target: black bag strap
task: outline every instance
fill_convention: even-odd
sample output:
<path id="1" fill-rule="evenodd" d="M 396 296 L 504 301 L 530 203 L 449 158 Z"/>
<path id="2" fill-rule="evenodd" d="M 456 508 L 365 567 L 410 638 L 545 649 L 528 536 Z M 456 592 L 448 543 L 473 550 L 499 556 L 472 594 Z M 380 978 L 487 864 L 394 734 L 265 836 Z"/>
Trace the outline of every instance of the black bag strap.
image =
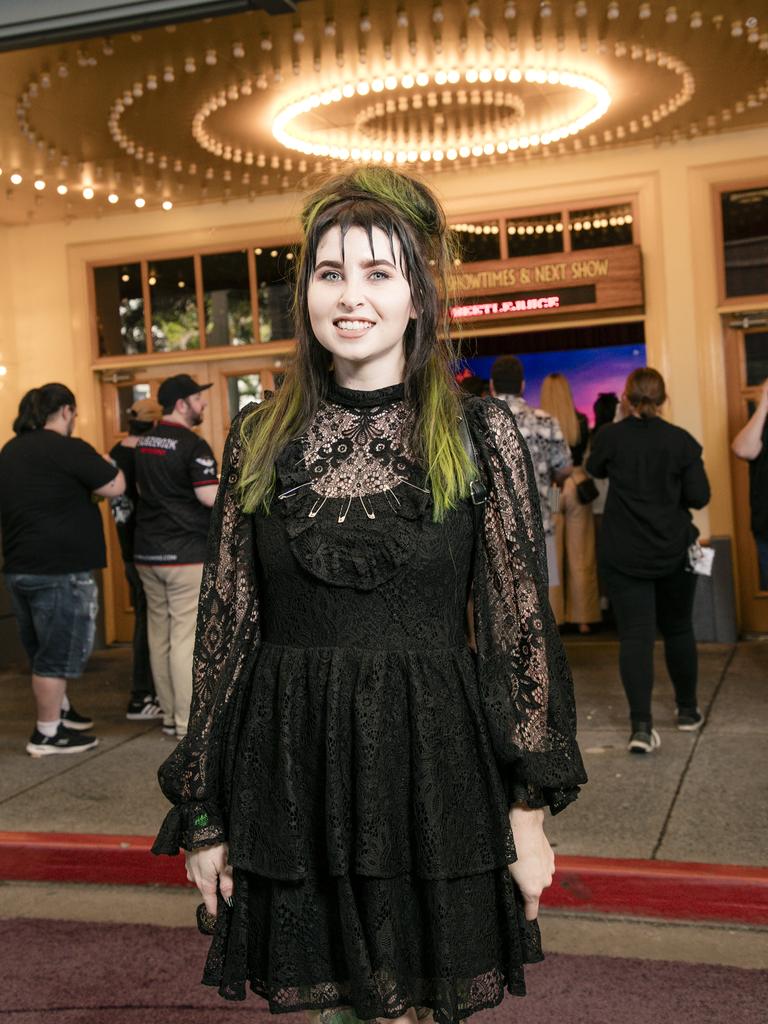
<path id="1" fill-rule="evenodd" d="M 465 417 L 463 415 L 459 421 L 459 434 L 466 453 L 477 475 L 470 483 L 470 496 L 474 507 L 479 511 L 479 507 L 487 501 L 487 491 L 481 478 L 477 453 L 470 429 Z"/>

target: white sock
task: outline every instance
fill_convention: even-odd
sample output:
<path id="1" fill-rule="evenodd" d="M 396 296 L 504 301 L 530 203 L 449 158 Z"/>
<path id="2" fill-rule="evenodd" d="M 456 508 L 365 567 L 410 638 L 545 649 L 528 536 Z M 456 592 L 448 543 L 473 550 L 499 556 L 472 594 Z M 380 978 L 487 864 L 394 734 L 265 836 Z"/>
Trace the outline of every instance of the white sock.
<path id="1" fill-rule="evenodd" d="M 36 727 L 39 732 L 46 737 L 51 737 L 55 736 L 61 724 L 61 719 L 49 722 L 36 721 Z"/>
<path id="2" fill-rule="evenodd" d="M 70 703 L 68 697 L 65 693 L 62 699 L 61 707 L 62 711 L 67 712 L 70 708 Z"/>

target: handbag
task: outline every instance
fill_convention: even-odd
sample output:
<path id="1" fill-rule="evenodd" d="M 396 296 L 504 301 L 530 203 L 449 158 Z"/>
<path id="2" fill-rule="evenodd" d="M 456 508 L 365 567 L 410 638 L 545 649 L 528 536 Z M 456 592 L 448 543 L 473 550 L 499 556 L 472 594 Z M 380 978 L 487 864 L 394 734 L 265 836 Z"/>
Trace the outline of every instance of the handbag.
<path id="1" fill-rule="evenodd" d="M 587 477 L 575 485 L 577 498 L 580 504 L 584 505 L 588 505 L 598 498 L 600 493 L 593 479 L 587 476 Z"/>

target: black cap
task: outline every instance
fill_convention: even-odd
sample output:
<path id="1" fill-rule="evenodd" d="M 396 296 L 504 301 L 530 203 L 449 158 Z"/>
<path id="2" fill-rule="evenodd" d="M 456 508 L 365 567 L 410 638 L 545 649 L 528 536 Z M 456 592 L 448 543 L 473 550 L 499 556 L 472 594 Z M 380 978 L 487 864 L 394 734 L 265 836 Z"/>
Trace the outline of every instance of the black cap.
<path id="1" fill-rule="evenodd" d="M 198 384 L 189 374 L 178 374 L 165 380 L 160 384 L 157 394 L 157 399 L 165 411 L 172 410 L 179 399 L 185 399 L 194 394 L 199 393 L 211 387 L 213 384 Z"/>

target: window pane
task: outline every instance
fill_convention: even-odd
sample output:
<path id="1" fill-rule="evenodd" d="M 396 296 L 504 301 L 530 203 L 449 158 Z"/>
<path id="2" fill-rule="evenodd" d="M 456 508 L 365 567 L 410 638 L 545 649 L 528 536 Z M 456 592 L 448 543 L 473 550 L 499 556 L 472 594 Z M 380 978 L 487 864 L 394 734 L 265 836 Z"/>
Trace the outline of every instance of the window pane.
<path id="1" fill-rule="evenodd" d="M 633 244 L 633 220 L 632 207 L 628 204 L 570 211 L 571 249 L 580 250 Z"/>
<path id="2" fill-rule="evenodd" d="M 497 260 L 501 258 L 499 225 L 497 221 L 484 221 L 480 222 L 464 222 L 450 225 L 452 231 L 456 234 L 460 249 L 460 258 L 463 263 L 468 263 L 487 260 Z"/>
<path id="3" fill-rule="evenodd" d="M 142 353 L 146 351 L 146 339 L 140 265 L 136 264 L 94 268 L 97 326 L 100 356 Z"/>
<path id="4" fill-rule="evenodd" d="M 247 345 L 253 343 L 253 323 L 247 257 L 245 250 L 235 252 L 203 255 L 201 259 L 202 267 L 207 346 Z"/>
<path id="5" fill-rule="evenodd" d="M 746 369 L 746 386 L 760 386 L 768 377 L 768 331 L 759 331 L 745 334 L 744 339 L 744 345 Z"/>
<path id="6" fill-rule="evenodd" d="M 230 420 L 234 418 L 240 410 L 253 402 L 259 402 L 263 400 L 263 389 L 260 375 L 256 373 L 244 375 L 227 377 L 228 403 L 228 408 Z"/>
<path id="7" fill-rule="evenodd" d="M 722 194 L 722 206 L 726 287 L 726 296 L 738 296 L 768 293 L 768 186 L 760 188 Z"/>
<path id="8" fill-rule="evenodd" d="M 563 237 L 563 224 L 560 212 L 507 220 L 506 225 L 508 241 L 508 250 L 510 258 L 542 254 L 562 252 L 564 248 Z"/>
<path id="9" fill-rule="evenodd" d="M 259 341 L 264 342 L 292 338 L 294 334 L 291 312 L 291 299 L 290 270 L 294 257 L 293 246 L 276 246 L 255 248 L 259 311 Z"/>
<path id="10" fill-rule="evenodd" d="M 117 391 L 119 411 L 119 426 L 120 432 L 128 433 L 127 411 L 137 401 L 151 397 L 151 388 L 149 384 L 142 383 L 140 384 L 134 384 L 118 385 L 116 389 Z"/>
<path id="11" fill-rule="evenodd" d="M 152 319 L 152 339 L 154 351 L 179 351 L 200 348 L 200 339 L 194 275 L 194 261 L 191 257 L 156 261 L 150 266 L 149 277 Z"/>

